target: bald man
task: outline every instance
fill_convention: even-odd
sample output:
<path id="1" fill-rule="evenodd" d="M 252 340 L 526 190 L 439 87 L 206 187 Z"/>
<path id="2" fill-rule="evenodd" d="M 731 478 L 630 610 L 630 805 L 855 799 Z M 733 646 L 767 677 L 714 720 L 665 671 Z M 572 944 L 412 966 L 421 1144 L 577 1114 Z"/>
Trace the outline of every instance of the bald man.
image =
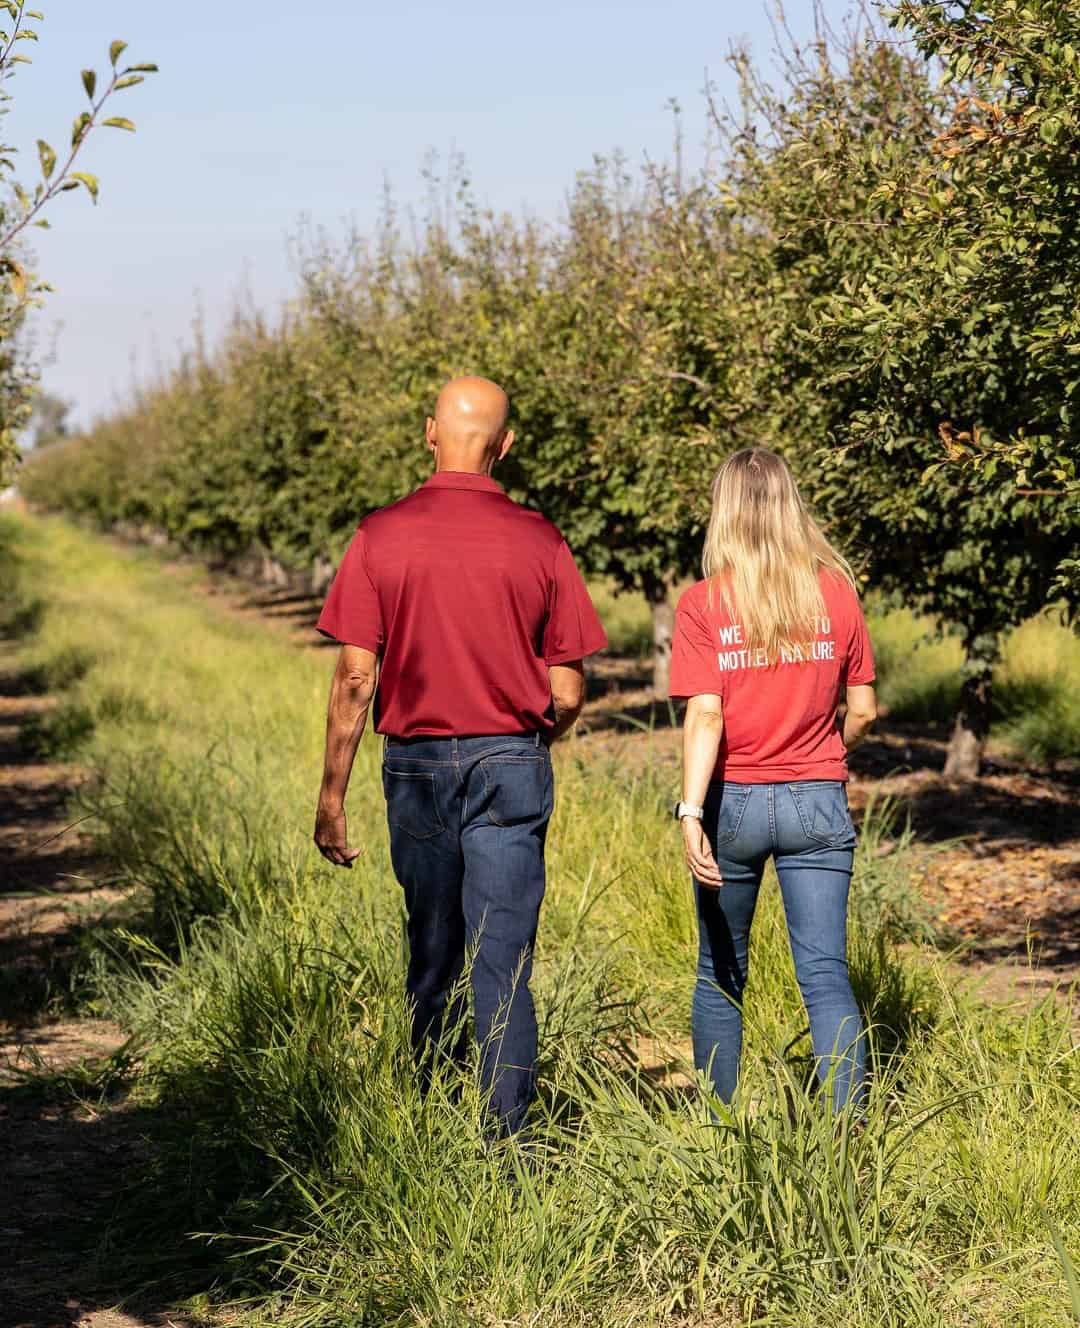
<path id="1" fill-rule="evenodd" d="M 362 520 L 336 575 L 319 621 L 319 630 L 342 644 L 329 701 L 325 761 L 314 840 L 328 861 L 348 869 L 361 851 L 348 843 L 344 801 L 352 764 L 373 701 L 376 730 L 384 735 L 383 777 L 393 866 L 404 893 L 410 955 L 405 986 L 412 1002 L 413 1045 L 425 1087 L 439 1053 L 460 1059 L 464 1051 L 466 953 L 483 1090 L 497 1131 L 509 1135 L 521 1128 L 534 1090 L 537 1030 L 529 984 L 539 911 L 545 888 L 544 847 L 554 797 L 549 745 L 573 725 L 584 701 L 583 658 L 607 645 L 603 630 L 561 532 L 542 516 L 511 501 L 490 474 L 514 444 L 505 392 L 486 378 L 461 378 L 445 385 L 425 429 L 435 473 L 414 493 Z"/>

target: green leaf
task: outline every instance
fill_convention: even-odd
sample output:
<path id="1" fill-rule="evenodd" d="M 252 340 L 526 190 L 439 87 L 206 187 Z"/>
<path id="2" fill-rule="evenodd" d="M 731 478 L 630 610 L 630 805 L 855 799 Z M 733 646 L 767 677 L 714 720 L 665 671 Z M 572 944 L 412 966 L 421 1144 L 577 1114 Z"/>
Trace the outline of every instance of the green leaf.
<path id="1" fill-rule="evenodd" d="M 154 73 L 159 72 L 159 68 L 157 64 L 153 63 L 142 63 L 129 66 L 123 71 L 125 74 L 134 73 Z"/>
<path id="2" fill-rule="evenodd" d="M 72 138 L 72 147 L 76 146 L 86 134 L 87 129 L 91 122 L 91 115 L 87 112 L 83 112 L 73 121 Z"/>
<path id="3" fill-rule="evenodd" d="M 114 86 L 114 90 L 118 91 L 127 88 L 137 85 L 145 81 L 144 77 L 140 75 L 133 75 L 124 77 L 117 81 Z"/>
<path id="4" fill-rule="evenodd" d="M 97 176 L 86 172 L 73 172 L 71 179 L 82 184 L 90 194 L 95 204 L 97 203 L 99 194 L 99 181 Z"/>
<path id="5" fill-rule="evenodd" d="M 123 52 L 127 48 L 127 43 L 121 40 L 116 40 L 111 43 L 110 48 L 110 60 L 114 68 Z"/>
<path id="6" fill-rule="evenodd" d="M 36 10 L 28 10 L 26 16 L 32 20 L 40 22 L 44 21 L 44 13 Z"/>
<path id="7" fill-rule="evenodd" d="M 22 29 L 15 35 L 15 40 L 31 40 L 35 42 L 39 40 L 38 34 L 31 29 Z"/>
<path id="8" fill-rule="evenodd" d="M 102 122 L 104 127 L 113 127 L 126 130 L 130 132 L 135 132 L 136 126 L 130 119 L 123 117 L 112 117 Z"/>
<path id="9" fill-rule="evenodd" d="M 96 88 L 96 72 L 91 69 L 86 69 L 82 71 L 82 82 L 88 97 L 92 100 L 94 96 Z"/>
<path id="10" fill-rule="evenodd" d="M 39 139 L 37 143 L 42 172 L 46 180 L 50 179 L 55 168 L 56 160 L 56 153 L 46 141 Z"/>

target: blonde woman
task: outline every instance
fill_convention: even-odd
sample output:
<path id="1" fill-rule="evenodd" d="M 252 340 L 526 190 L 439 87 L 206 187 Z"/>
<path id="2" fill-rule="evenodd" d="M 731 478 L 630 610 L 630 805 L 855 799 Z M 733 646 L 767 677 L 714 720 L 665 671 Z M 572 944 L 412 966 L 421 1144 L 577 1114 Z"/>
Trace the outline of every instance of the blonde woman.
<path id="1" fill-rule="evenodd" d="M 823 1082 L 831 1075 L 834 1108 L 862 1098 L 866 1060 L 860 1020 L 849 982 L 846 958 L 846 914 L 855 838 L 846 798 L 847 753 L 863 738 L 876 717 L 873 655 L 850 569 L 808 513 L 785 461 L 767 449 L 754 446 L 731 455 L 716 478 L 703 562 L 705 578 L 683 594 L 677 612 L 671 675 L 671 694 L 688 699 L 684 728 L 683 798 L 676 810 L 695 887 L 699 925 L 699 963 L 691 1013 L 695 1064 L 709 1074 L 718 1097 L 729 1102 L 736 1087 L 742 1040 L 742 999 L 747 977 L 748 939 L 764 867 L 771 856 L 778 874 L 798 981 L 808 1013 L 817 1072 Z"/>

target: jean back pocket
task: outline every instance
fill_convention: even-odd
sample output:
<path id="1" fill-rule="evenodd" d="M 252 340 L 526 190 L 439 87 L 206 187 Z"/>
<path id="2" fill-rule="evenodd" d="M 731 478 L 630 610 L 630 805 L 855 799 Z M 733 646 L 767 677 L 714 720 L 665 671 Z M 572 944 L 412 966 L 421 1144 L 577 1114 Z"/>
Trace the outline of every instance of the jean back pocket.
<path id="1" fill-rule="evenodd" d="M 534 754 L 517 756 L 500 755 L 481 760 L 483 796 L 483 811 L 491 822 L 500 826 L 509 826 L 546 819 L 552 812 L 552 775 L 549 755 L 541 750 Z"/>
<path id="2" fill-rule="evenodd" d="M 383 783 L 390 825 L 417 839 L 430 839 L 443 832 L 445 826 L 439 811 L 436 795 L 436 775 L 430 771 L 404 771 L 383 766 Z"/>
<path id="3" fill-rule="evenodd" d="M 848 805 L 845 785 L 838 781 L 806 781 L 789 784 L 795 807 L 807 838 L 817 843 L 831 847 L 853 847 L 856 837 Z"/>

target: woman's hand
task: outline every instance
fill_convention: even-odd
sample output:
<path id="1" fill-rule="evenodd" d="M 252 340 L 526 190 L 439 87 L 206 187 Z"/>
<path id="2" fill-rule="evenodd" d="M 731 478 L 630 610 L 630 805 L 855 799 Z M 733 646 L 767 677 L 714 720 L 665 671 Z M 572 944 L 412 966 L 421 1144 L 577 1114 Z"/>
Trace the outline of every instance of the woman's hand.
<path id="1" fill-rule="evenodd" d="M 696 817 L 683 817 L 681 821 L 687 863 L 695 879 L 703 886 L 718 889 L 722 887 L 723 882 L 701 822 Z"/>

